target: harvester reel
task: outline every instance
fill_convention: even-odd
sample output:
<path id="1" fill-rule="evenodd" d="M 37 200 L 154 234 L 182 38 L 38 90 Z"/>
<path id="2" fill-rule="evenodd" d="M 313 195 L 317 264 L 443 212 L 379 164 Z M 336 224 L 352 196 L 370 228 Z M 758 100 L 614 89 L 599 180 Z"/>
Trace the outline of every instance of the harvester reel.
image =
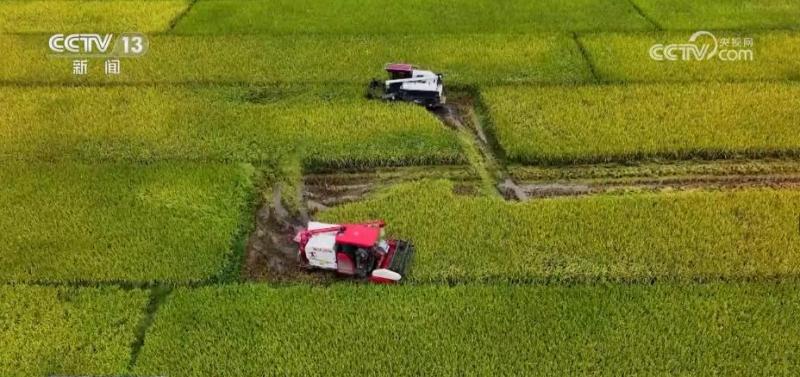
<path id="1" fill-rule="evenodd" d="M 382 99 L 384 94 L 384 83 L 376 79 L 372 79 L 368 87 L 366 95 L 367 99 Z"/>

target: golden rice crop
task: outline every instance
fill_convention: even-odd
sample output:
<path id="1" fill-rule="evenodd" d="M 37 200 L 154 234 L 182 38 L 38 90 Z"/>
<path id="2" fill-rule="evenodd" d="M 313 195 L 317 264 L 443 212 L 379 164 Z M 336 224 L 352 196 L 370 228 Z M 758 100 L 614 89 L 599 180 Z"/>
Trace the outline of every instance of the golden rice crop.
<path id="1" fill-rule="evenodd" d="M 654 158 L 664 158 L 674 160 L 691 158 L 722 159 L 741 157 L 796 156 L 800 153 L 800 138 L 796 129 L 800 121 L 800 86 L 793 83 L 749 83 L 735 84 L 706 83 L 700 84 L 618 85 L 537 88 L 521 87 L 492 88 L 484 93 L 492 119 L 493 130 L 502 148 L 510 159 L 525 163 L 560 163 L 626 161 Z"/>
<path id="2" fill-rule="evenodd" d="M 249 166 L 199 165 L 183 163 L 136 165 L 94 163 L 90 165 L 70 163 L 27 163 L 5 162 L 0 165 L 0 221 L 0 252 L 3 262 L 0 268 L 0 282 L 163 281 L 180 282 L 205 280 L 220 275 L 231 257 L 234 240 L 244 226 L 243 213 L 249 206 L 253 189 L 253 168 Z"/>
<path id="3" fill-rule="evenodd" d="M 74 1 L 44 0 L 5 0 L 0 3 L 0 33 L 101 33 L 110 32 L 114 33 L 131 32 L 149 33 L 166 31 L 172 21 L 188 7 L 190 0 L 83 0 L 79 2 Z"/>
<path id="4" fill-rule="evenodd" d="M 147 291 L 137 289 L 125 290 L 113 287 L 93 288 L 18 286 L 2 285 L 0 291 L 0 375 L 19 377 L 83 375 L 121 375 L 126 373 L 130 358 L 131 344 L 134 340 L 148 297 Z"/>
<path id="5" fill-rule="evenodd" d="M 415 282 L 518 281 L 620 281 L 744 279 L 763 279 L 778 276 L 792 276 L 800 272 L 800 233 L 796 227 L 800 210 L 800 191 L 759 189 L 726 192 L 708 191 L 544 199 L 520 203 L 509 203 L 497 198 L 454 196 L 452 183 L 444 181 L 423 181 L 396 187 L 371 199 L 334 208 L 320 214 L 323 220 L 343 223 L 381 217 L 387 221 L 389 233 L 413 241 L 418 249 L 410 277 Z"/>
<path id="6" fill-rule="evenodd" d="M 686 44 L 694 31 L 683 32 L 662 32 L 629 34 L 617 33 L 604 33 L 581 35 L 580 40 L 586 49 L 600 80 L 610 82 L 670 82 L 717 81 L 796 80 L 800 78 L 800 61 L 794 58 L 800 54 L 800 32 L 769 31 L 751 32 L 715 32 L 716 39 L 728 39 L 728 47 L 722 46 L 718 49 L 731 49 L 730 40 L 737 38 L 743 43 L 744 38 L 752 38 L 753 60 L 724 61 L 717 58 L 698 61 L 694 60 L 658 61 L 652 59 L 648 53 L 653 44 Z M 701 42 L 709 41 L 705 39 L 695 43 L 701 48 Z"/>
<path id="7" fill-rule="evenodd" d="M 717 284 L 705 285 L 474 286 L 408 286 L 394 287 L 339 285 L 317 288 L 296 286 L 277 289 L 261 285 L 241 285 L 177 290 L 160 310 L 135 367 L 136 375 L 250 377 L 269 375 L 296 376 L 424 376 L 462 375 L 479 376 L 627 375 L 784 374 L 800 351 L 800 338 L 790 335 L 800 331 L 795 315 L 800 309 L 800 294 L 791 284 Z"/>
<path id="8" fill-rule="evenodd" d="M 76 159 L 86 161 L 105 160 L 126 161 L 189 160 L 216 161 L 276 161 L 286 158 L 298 158 L 310 166 L 368 166 L 461 162 L 460 149 L 454 133 L 421 107 L 407 104 L 389 104 L 360 98 L 361 91 L 311 89 L 298 93 L 289 87 L 285 93 L 279 89 L 249 88 L 114 87 L 36 88 L 8 88 L 0 92 L 0 105 L 4 110 L 0 115 L 0 158 L 20 160 L 53 160 Z"/>
<path id="9" fill-rule="evenodd" d="M 669 30 L 676 29 L 680 30 L 737 29 L 761 29 L 800 28 L 800 3 L 793 0 L 706 0 L 702 1 L 686 0 L 632 0 L 641 10 L 662 27 Z"/>
<path id="10" fill-rule="evenodd" d="M 198 2 L 189 14 L 176 25 L 175 32 L 182 34 L 249 34 L 253 33 L 274 34 L 424 34 L 432 35 L 450 33 L 521 33 L 535 31 L 640 30 L 653 29 L 651 25 L 627 2 L 613 0 L 541 0 L 534 2 L 523 0 L 508 0 L 500 2 L 489 0 L 457 0 L 388 2 L 379 0 L 365 0 L 354 2 L 335 2 L 315 0 L 290 0 L 255 1 L 215 0 Z"/>
<path id="11" fill-rule="evenodd" d="M 582 82 L 591 78 L 591 73 L 571 35 L 543 33 L 539 34 L 487 35 L 474 34 L 419 36 L 269 36 L 151 36 L 149 50 L 144 57 L 122 60 L 120 75 L 104 75 L 102 58 L 88 61 L 88 75 L 76 76 L 72 74 L 72 59 L 47 57 L 47 36 L 33 35 L 0 35 L 0 48 L 4 53 L 3 63 L 0 67 L 0 82 L 29 83 L 97 83 L 116 82 L 139 83 L 254 83 L 265 84 L 288 83 L 349 83 L 364 86 L 374 77 L 384 77 L 383 67 L 387 62 L 404 61 L 444 73 L 449 84 L 479 84 L 525 82 Z"/>

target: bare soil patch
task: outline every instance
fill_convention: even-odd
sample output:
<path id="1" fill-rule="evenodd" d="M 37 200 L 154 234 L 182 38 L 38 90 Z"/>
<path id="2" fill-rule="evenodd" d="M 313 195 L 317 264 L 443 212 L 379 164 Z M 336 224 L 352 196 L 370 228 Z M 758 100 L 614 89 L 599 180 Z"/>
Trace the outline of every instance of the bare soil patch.
<path id="1" fill-rule="evenodd" d="M 242 277 L 247 280 L 281 283 L 300 282 L 311 282 L 322 283 L 332 281 L 336 278 L 333 274 L 312 273 L 307 269 L 301 266 L 297 252 L 297 245 L 293 240 L 294 235 L 304 226 L 306 221 L 299 215 L 292 215 L 284 208 L 282 203 L 280 187 L 275 187 L 271 203 L 263 203 L 256 212 L 256 226 L 247 243 L 245 265 L 242 271 Z"/>

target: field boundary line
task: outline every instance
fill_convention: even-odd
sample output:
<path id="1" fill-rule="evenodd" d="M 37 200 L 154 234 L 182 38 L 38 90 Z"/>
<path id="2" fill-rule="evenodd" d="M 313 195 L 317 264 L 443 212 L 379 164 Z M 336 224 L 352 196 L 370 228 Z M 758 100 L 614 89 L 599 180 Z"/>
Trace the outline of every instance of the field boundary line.
<path id="1" fill-rule="evenodd" d="M 251 235 L 256 229 L 256 214 L 261 206 L 260 193 L 264 192 L 267 188 L 269 179 L 262 176 L 255 183 L 254 188 L 247 199 L 247 204 L 242 207 L 239 221 L 239 225 L 230 243 L 230 253 L 225 260 L 219 272 L 207 279 L 208 283 L 212 285 L 215 283 L 234 283 L 242 281 L 242 277 L 243 269 L 246 264 L 247 250 L 248 241 Z"/>
<path id="2" fill-rule="evenodd" d="M 634 0 L 628 0 L 629 4 L 633 7 L 636 12 L 648 22 L 652 24 L 655 28 L 655 29 L 659 31 L 663 31 L 664 29 L 662 25 L 661 25 L 648 15 L 640 8 L 638 4 L 636 4 Z"/>
<path id="3" fill-rule="evenodd" d="M 537 276 L 521 276 L 513 277 L 497 274 L 478 277 L 461 276 L 457 277 L 410 280 L 400 285 L 403 286 L 454 286 L 469 285 L 554 286 L 595 285 L 611 284 L 618 285 L 686 284 L 769 283 L 800 283 L 800 273 L 789 272 L 780 273 L 735 275 L 711 275 L 697 274 L 673 276 L 666 275 L 650 276 Z M 147 320 L 152 322 L 157 311 L 164 299 L 175 289 L 199 289 L 218 286 L 258 285 L 278 289 L 293 287 L 326 287 L 352 284 L 352 282 L 323 282 L 317 283 L 305 281 L 301 282 L 267 282 L 247 280 L 248 281 L 230 282 L 209 281 L 192 283 L 177 282 L 173 283 L 155 283 L 147 287 L 130 289 L 147 289 L 161 292 L 159 300 L 154 300 L 152 295 L 147 307 L 153 310 L 151 318 Z M 77 286 L 68 282 L 46 284 L 35 282 L 14 284 L 0 282 L 0 286 L 86 288 L 116 287 L 126 289 L 123 285 L 97 282 L 97 284 Z M 797 190 L 791 189 L 775 189 L 779 190 Z M 510 204 L 514 201 L 504 201 Z M 370 286 L 365 282 L 363 286 Z M 151 310 L 145 310 L 148 314 Z"/>
<path id="4" fill-rule="evenodd" d="M 0 79 L 0 87 L 33 88 L 108 88 L 123 87 L 146 88 L 162 88 L 166 87 L 187 88 L 199 87 L 204 88 L 261 86 L 266 87 L 278 87 L 282 86 L 299 87 L 307 87 L 323 85 L 347 85 L 356 86 L 361 82 L 351 81 L 344 81 L 262 82 L 230 81 L 143 81 L 121 82 L 72 82 L 56 80 L 52 81 L 27 81 L 5 80 Z M 478 84 L 471 84 L 467 86 L 476 86 L 482 89 L 504 86 L 515 87 L 563 87 L 609 85 L 677 85 L 717 83 L 728 84 L 769 83 L 800 83 L 800 76 L 795 77 L 759 79 L 755 78 L 735 79 L 678 80 L 662 79 L 655 80 L 635 79 L 623 80 L 615 79 L 599 81 L 589 81 L 573 82 L 569 81 L 557 82 L 532 81 L 528 82 L 513 81 Z M 589 66 L 594 69 L 594 65 L 590 61 Z"/>
<path id="5" fill-rule="evenodd" d="M 186 8 L 172 19 L 169 24 L 167 29 L 165 30 L 165 34 L 172 32 L 179 22 L 187 15 L 197 2 L 199 0 L 190 0 L 190 1 Z"/>
<path id="6" fill-rule="evenodd" d="M 550 198 L 568 196 L 573 197 L 603 195 L 625 195 L 631 192 L 642 193 L 661 193 L 668 189 L 670 193 L 682 191 L 703 190 L 711 191 L 720 190 L 727 192 L 758 189 L 765 190 L 795 190 L 800 189 L 800 174 L 755 174 L 753 175 L 723 175 L 719 176 L 693 175 L 662 178 L 638 177 L 615 179 L 569 179 L 538 181 L 530 181 L 520 180 L 516 185 L 531 199 Z"/>
<path id="7" fill-rule="evenodd" d="M 602 83 L 603 81 L 598 73 L 597 68 L 594 63 L 590 55 L 588 50 L 581 41 L 579 36 L 577 32 L 573 32 L 572 35 L 573 39 L 577 46 L 592 75 L 592 83 Z"/>
<path id="8" fill-rule="evenodd" d="M 300 37 L 333 38 L 333 37 L 348 38 L 372 37 L 389 38 L 405 36 L 416 37 L 450 36 L 469 35 L 484 36 L 488 35 L 501 36 L 540 36 L 550 34 L 558 34 L 567 35 L 572 33 L 591 34 L 621 34 L 642 35 L 660 32 L 679 33 L 692 33 L 703 27 L 696 27 L 656 28 L 661 25 L 647 17 L 650 24 L 644 23 L 645 28 L 631 29 L 618 28 L 614 29 L 552 29 L 500 32 L 485 32 L 475 31 L 464 34 L 452 32 L 443 33 L 413 33 L 409 34 L 389 33 L 352 33 L 336 34 L 317 32 L 300 32 L 273 34 L 262 32 L 241 32 L 209 33 L 172 33 L 163 31 L 148 33 L 150 35 L 184 37 L 203 37 L 208 38 L 241 37 L 290 38 Z M 749 33 L 800 33 L 800 28 L 788 26 L 778 26 L 762 25 L 760 26 L 706 28 L 705 30 L 710 32 Z M 2 34 L 25 35 L 52 35 L 46 32 L 7 32 Z"/>
<path id="9" fill-rule="evenodd" d="M 140 353 L 144 346 L 146 334 L 155 320 L 155 316 L 162 304 L 171 293 L 173 288 L 168 286 L 156 286 L 151 288 L 149 301 L 144 310 L 144 315 L 137 327 L 134 340 L 131 346 L 130 358 L 127 367 L 128 373 L 132 373 Z"/>
<path id="10" fill-rule="evenodd" d="M 780 159 L 800 159 L 800 147 L 781 147 L 780 149 L 772 148 L 741 150 L 730 150 L 703 148 L 688 149 L 679 153 L 658 151 L 650 153 L 616 153 L 603 155 L 598 154 L 576 157 L 519 157 L 511 159 L 511 164 L 546 167 L 550 168 L 559 167 L 563 168 L 577 165 L 591 165 L 615 163 L 620 164 L 628 164 L 632 162 L 639 162 L 650 163 L 660 161 L 668 163 L 675 162 L 697 161 L 708 162 L 738 160 L 744 159 L 749 160 Z"/>
<path id="11" fill-rule="evenodd" d="M 404 36 L 419 37 L 442 36 L 450 36 L 454 37 L 467 35 L 472 36 L 533 36 L 540 37 L 550 35 L 567 35 L 575 33 L 586 35 L 597 35 L 608 34 L 640 36 L 663 32 L 668 33 L 686 33 L 690 34 L 697 31 L 701 27 L 689 28 L 682 27 L 674 28 L 654 28 L 659 24 L 655 23 L 652 28 L 644 29 L 589 29 L 583 30 L 579 29 L 571 30 L 559 29 L 537 30 L 510 32 L 493 32 L 487 33 L 483 32 L 459 33 L 420 33 L 416 34 L 366 33 L 339 34 L 321 33 L 294 33 L 280 34 L 258 33 L 243 33 L 239 32 L 218 34 L 194 33 L 173 33 L 170 29 L 148 32 L 147 36 L 194 38 L 205 38 L 210 39 L 219 38 L 252 37 L 279 39 L 290 39 L 300 37 L 349 38 L 356 39 L 362 37 L 398 38 Z M 800 27 L 748 26 L 750 27 L 727 27 L 707 28 L 703 30 L 716 33 L 751 33 L 764 34 L 779 33 L 800 34 Z M 52 36 L 54 32 L 42 31 L 6 31 L 0 32 L 0 36 L 39 37 L 43 38 Z M 169 22 L 177 24 L 188 12 L 188 8 Z"/>

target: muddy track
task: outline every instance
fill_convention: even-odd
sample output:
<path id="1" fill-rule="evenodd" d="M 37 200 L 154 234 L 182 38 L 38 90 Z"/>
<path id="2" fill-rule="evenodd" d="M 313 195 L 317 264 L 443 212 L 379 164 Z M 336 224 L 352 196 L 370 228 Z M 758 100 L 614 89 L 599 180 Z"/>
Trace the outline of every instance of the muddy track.
<path id="1" fill-rule="evenodd" d="M 300 265 L 297 255 L 297 246 L 292 239 L 293 235 L 303 227 L 307 221 L 302 215 L 289 213 L 283 206 L 282 201 L 281 188 L 279 185 L 274 188 L 271 202 L 262 203 L 255 215 L 255 229 L 248 239 L 246 250 L 245 266 L 242 270 L 242 279 L 265 282 L 282 283 L 305 282 L 323 283 L 335 280 L 335 276 L 327 274 L 312 274 Z"/>
<path id="2" fill-rule="evenodd" d="M 650 178 L 594 181 L 522 183 L 518 187 L 530 198 L 538 198 L 558 196 L 571 196 L 610 193 L 621 193 L 633 191 L 649 191 L 656 192 L 670 190 L 692 190 L 696 189 L 713 190 L 721 189 L 730 190 L 750 188 L 800 188 L 800 174 L 789 174 L 787 175 L 741 175 L 719 176 L 694 176 L 662 178 Z"/>

